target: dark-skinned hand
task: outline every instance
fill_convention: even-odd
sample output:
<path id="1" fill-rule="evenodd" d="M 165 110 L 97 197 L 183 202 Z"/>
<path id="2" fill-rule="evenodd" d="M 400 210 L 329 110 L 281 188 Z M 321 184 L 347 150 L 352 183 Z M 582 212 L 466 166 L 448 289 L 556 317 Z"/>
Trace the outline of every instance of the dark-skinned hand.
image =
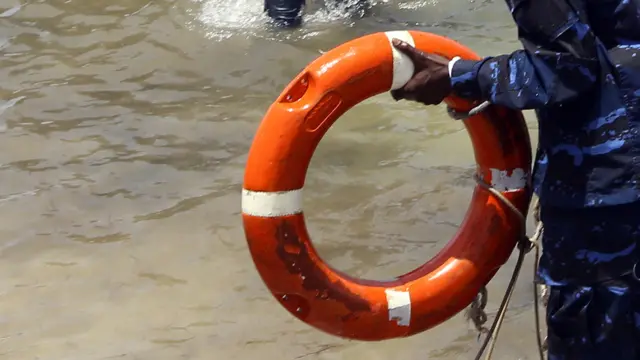
<path id="1" fill-rule="evenodd" d="M 425 53 L 419 50 L 405 42 L 397 39 L 393 39 L 392 43 L 395 48 L 409 57 L 413 63 L 415 69 L 412 78 L 401 88 L 391 91 L 392 98 L 397 101 L 404 99 L 418 102 L 428 105 L 436 105 L 441 103 L 452 91 L 448 67 L 449 60 L 438 55 Z"/>

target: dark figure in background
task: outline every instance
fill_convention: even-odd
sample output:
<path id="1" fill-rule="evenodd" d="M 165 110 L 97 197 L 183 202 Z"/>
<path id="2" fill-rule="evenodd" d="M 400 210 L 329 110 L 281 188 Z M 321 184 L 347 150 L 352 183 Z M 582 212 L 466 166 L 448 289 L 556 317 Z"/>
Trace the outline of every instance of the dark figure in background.
<path id="1" fill-rule="evenodd" d="M 305 4 L 305 0 L 265 0 L 264 7 L 265 7 L 265 11 L 270 18 L 273 19 L 278 26 L 287 27 L 296 27 L 301 25 L 302 19 L 302 11 Z"/>
<path id="2" fill-rule="evenodd" d="M 406 43 L 395 41 L 394 46 L 412 59 L 415 65 L 415 75 L 404 87 L 391 93 L 394 98 L 417 101 L 429 105 L 439 104 L 450 93 L 469 99 L 485 100 L 513 109 L 536 109 L 539 123 L 539 143 L 532 183 L 541 203 L 541 217 L 544 225 L 543 248 L 538 279 L 551 287 L 547 315 L 549 360 L 640 360 L 640 257 L 638 243 L 640 236 L 640 0 L 507 0 L 524 48 L 509 54 L 486 58 L 480 61 L 452 60 L 444 63 L 438 57 L 420 52 Z"/>
<path id="3" fill-rule="evenodd" d="M 302 15 L 305 4 L 305 0 L 265 0 L 264 6 L 264 10 L 271 19 L 273 19 L 276 25 L 282 27 L 287 27 L 291 28 L 300 26 L 302 22 Z M 362 17 L 370 8 L 370 2 L 367 0 L 359 0 L 355 1 L 347 0 L 333 0 L 340 2 L 348 2 L 345 10 L 350 14 Z"/>

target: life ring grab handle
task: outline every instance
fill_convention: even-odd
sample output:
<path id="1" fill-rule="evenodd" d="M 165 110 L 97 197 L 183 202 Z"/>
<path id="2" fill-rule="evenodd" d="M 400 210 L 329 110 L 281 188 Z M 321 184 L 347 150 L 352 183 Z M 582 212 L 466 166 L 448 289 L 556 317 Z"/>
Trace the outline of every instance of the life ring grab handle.
<path id="1" fill-rule="evenodd" d="M 322 76 L 328 70 L 326 66 L 315 72 L 306 70 L 296 76 L 286 88 L 272 106 L 287 106 L 288 111 L 302 111 L 317 105 L 326 94 L 338 90 L 334 88 L 318 89 L 316 85 L 318 76 Z M 378 95 L 404 86 L 412 76 L 415 70 L 413 63 L 407 56 L 391 46 L 393 62 L 393 74 L 390 86 L 370 95 Z M 453 94 L 445 100 L 451 116 L 458 121 L 476 115 L 491 104 L 486 101 L 482 103 L 463 100 L 453 101 L 457 98 Z M 399 39 L 415 47 L 415 42 L 409 31 L 390 31 L 384 33 L 391 44 L 392 39 Z M 475 59 L 478 57 L 465 54 L 447 54 L 437 51 L 431 52 L 447 59 L 458 57 L 469 59 Z M 375 70 L 380 64 L 372 64 L 369 68 L 352 76 L 351 81 L 365 73 Z M 303 101 L 311 96 L 316 100 L 310 101 Z M 340 59 L 335 59 L 336 63 L 344 59 L 345 55 Z"/>

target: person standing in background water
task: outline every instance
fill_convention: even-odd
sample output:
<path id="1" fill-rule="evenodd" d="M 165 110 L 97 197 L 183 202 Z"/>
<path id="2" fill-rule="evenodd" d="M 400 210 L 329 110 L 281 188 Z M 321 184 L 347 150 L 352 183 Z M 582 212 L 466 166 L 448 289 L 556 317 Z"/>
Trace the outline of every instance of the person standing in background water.
<path id="1" fill-rule="evenodd" d="M 267 16 L 272 19 L 275 25 L 280 27 L 291 28 L 299 27 L 302 23 L 302 17 L 304 9 L 306 5 L 306 0 L 264 0 L 264 10 Z M 367 14 L 371 7 L 371 2 L 368 0 L 334 0 L 325 2 L 325 6 L 338 8 L 354 17 L 363 17 Z"/>
<path id="2" fill-rule="evenodd" d="M 462 98 L 486 101 L 515 110 L 536 109 L 539 125 L 539 144 L 533 178 L 534 190 L 539 197 L 544 230 L 538 279 L 549 286 L 550 294 L 546 317 L 548 329 L 548 360 L 640 360 L 640 275 L 638 242 L 640 238 L 640 0 L 506 0 L 515 21 L 523 48 L 512 53 L 474 61 L 455 59 L 449 61 L 432 54 L 426 54 L 399 40 L 394 40 L 394 47 L 411 58 L 415 66 L 414 77 L 402 88 L 391 92 L 395 100 L 405 99 L 435 106 L 452 93 Z"/>

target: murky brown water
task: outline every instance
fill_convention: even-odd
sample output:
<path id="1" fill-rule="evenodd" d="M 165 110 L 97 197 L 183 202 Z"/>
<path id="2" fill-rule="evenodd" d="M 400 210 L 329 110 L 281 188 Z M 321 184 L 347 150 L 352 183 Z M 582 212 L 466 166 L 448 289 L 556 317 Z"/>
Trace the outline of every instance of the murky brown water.
<path id="1" fill-rule="evenodd" d="M 377 4 L 372 17 L 352 22 L 312 4 L 305 29 L 279 32 L 265 29 L 260 14 L 261 0 L 109 0 L 0 0 L 0 275 L 0 359 L 90 360 L 97 359 L 324 359 L 470 359 L 477 346 L 475 334 L 460 316 L 435 329 L 412 338 L 376 343 L 351 342 L 323 334 L 292 318 L 268 295 L 251 262 L 240 225 L 240 191 L 246 154 L 262 114 L 291 78 L 322 51 L 365 33 L 406 28 L 405 21 L 415 28 L 451 36 L 486 55 L 514 49 L 518 44 L 504 3 L 470 3 L 466 0 L 430 1 L 403 0 Z M 471 190 L 472 154 L 463 126 L 446 118 L 443 108 L 428 109 L 405 103 L 395 103 L 383 94 L 350 111 L 328 134 L 313 160 L 305 198 L 312 235 L 322 255 L 338 268 L 369 279 L 397 275 L 422 263 L 447 241 L 464 215 Z M 500 339 L 496 359 L 532 359 L 534 353 L 529 260 Z M 514 262 L 509 263 L 491 284 L 491 310 L 495 310 Z"/>

